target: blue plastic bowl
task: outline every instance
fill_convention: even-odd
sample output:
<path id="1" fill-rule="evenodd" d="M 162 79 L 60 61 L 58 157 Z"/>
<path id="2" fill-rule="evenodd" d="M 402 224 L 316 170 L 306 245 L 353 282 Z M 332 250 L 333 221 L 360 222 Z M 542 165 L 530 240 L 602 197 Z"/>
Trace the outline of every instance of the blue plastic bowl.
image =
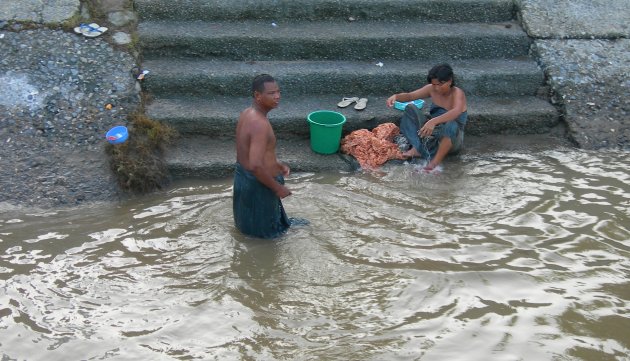
<path id="1" fill-rule="evenodd" d="M 111 128 L 106 134 L 106 138 L 109 143 L 113 144 L 117 144 L 125 142 L 128 138 L 128 131 L 126 127 L 124 126 L 118 126 Z"/>
<path id="2" fill-rule="evenodd" d="M 402 111 L 404 111 L 405 107 L 409 104 L 413 103 L 418 109 L 421 109 L 423 107 L 424 103 L 425 102 L 421 99 L 418 99 L 411 102 L 401 102 L 395 101 L 394 103 L 394 107 L 399 110 Z"/>

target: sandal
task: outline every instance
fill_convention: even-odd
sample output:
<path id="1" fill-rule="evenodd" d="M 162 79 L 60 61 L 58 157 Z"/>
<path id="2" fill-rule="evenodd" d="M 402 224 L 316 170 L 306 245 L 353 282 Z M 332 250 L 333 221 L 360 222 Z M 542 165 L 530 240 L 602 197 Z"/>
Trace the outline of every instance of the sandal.
<path id="1" fill-rule="evenodd" d="M 341 108 L 342 108 L 346 107 L 355 102 L 359 100 L 359 98 L 358 97 L 354 97 L 348 98 L 345 97 L 341 99 L 343 100 L 336 105 Z"/>
<path id="2" fill-rule="evenodd" d="M 83 36 L 90 37 L 96 37 L 101 35 L 109 29 L 106 27 L 99 26 L 99 25 L 95 23 L 87 24 L 83 24 L 83 23 L 79 26 L 74 28 L 75 33 L 85 35 Z"/>
<path id="3" fill-rule="evenodd" d="M 362 110 L 366 108 L 368 100 L 367 98 L 362 98 L 358 100 L 357 103 L 354 107 L 355 110 Z"/>

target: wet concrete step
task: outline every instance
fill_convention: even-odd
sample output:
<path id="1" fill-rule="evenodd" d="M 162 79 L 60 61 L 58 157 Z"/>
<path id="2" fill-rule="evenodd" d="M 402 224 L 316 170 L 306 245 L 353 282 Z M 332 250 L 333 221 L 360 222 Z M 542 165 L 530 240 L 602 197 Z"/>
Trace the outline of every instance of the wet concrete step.
<path id="1" fill-rule="evenodd" d="M 160 57 L 210 57 L 245 61 L 258 60 L 352 60 L 383 61 L 399 59 L 433 60 L 508 58 L 527 56 L 531 40 L 516 22 L 483 24 L 479 23 L 431 24 L 418 21 L 358 21 L 352 22 L 318 21 L 295 21 L 283 23 L 274 28 L 268 21 L 215 21 L 211 22 L 195 21 L 148 21 L 139 23 L 138 34 L 145 59 Z"/>
<path id="2" fill-rule="evenodd" d="M 381 94 L 397 91 L 410 91 L 418 88 L 426 83 L 426 72 L 437 63 L 425 61 L 386 61 L 381 68 L 375 62 L 329 61 L 259 61 L 253 62 L 204 60 L 200 59 L 162 59 L 144 61 L 144 67 L 152 72 L 144 81 L 144 90 L 156 95 L 175 94 L 204 96 L 217 95 L 228 95 L 241 96 L 250 94 L 250 84 L 255 74 L 266 73 L 272 74 L 280 84 L 283 93 L 289 95 L 320 94 L 354 94 L 358 95 Z M 453 66 L 456 76 L 456 83 L 471 95 L 487 96 L 496 95 L 534 95 L 545 80 L 542 73 L 533 59 L 480 59 L 448 62 Z"/>
<path id="3" fill-rule="evenodd" d="M 469 122 L 466 129 L 466 134 L 474 135 L 497 134 L 536 134 L 547 133 L 559 123 L 557 110 L 546 101 L 532 96 L 520 96 L 518 97 L 468 97 Z M 240 111 L 251 105 L 252 97 L 230 97 L 225 96 L 208 98 L 184 98 L 156 99 L 146 107 L 146 112 L 149 117 L 170 125 L 183 134 L 199 134 L 219 138 L 233 138 L 236 124 Z M 346 108 L 339 108 L 335 105 L 342 99 L 341 95 L 316 95 L 300 97 L 283 97 L 279 107 L 268 114 L 278 138 L 285 139 L 309 138 L 309 125 L 306 119 L 309 113 L 318 110 L 334 110 L 346 115 L 347 121 L 343 128 L 345 133 L 362 128 L 373 128 L 382 123 L 389 122 L 398 123 L 401 116 L 401 111 L 385 107 L 386 96 L 370 96 L 366 110 L 359 111 L 354 110 L 352 105 Z"/>
<path id="4" fill-rule="evenodd" d="M 176 145 L 167 150 L 165 158 L 169 171 L 174 178 L 197 178 L 212 179 L 228 177 L 233 175 L 236 153 L 234 140 L 215 138 L 204 136 L 191 136 L 179 141 Z M 294 172 L 350 171 L 356 170 L 357 166 L 351 157 L 342 154 L 322 155 L 313 152 L 310 148 L 310 141 L 306 139 L 294 139 L 290 140 L 278 139 L 277 144 L 277 155 L 280 160 L 287 163 Z"/>
<path id="5" fill-rule="evenodd" d="M 167 19 L 192 21 L 193 20 L 229 20 L 264 19 L 281 23 L 285 20 L 301 19 L 316 20 L 337 19 L 345 21 L 352 17 L 358 20 L 395 19 L 416 19 L 426 22 L 497 22 L 513 19 L 516 9 L 512 0 L 400 0 L 393 1 L 380 0 L 322 0 L 318 1 L 306 0 L 258 0 L 254 1 L 224 0 L 209 1 L 205 0 L 189 0 L 184 3 L 170 0 L 134 0 L 135 7 L 142 19 Z"/>
<path id="6" fill-rule="evenodd" d="M 186 138 L 167 150 L 165 160 L 172 176 L 176 179 L 189 178 L 217 179 L 232 177 L 236 158 L 236 153 L 234 140 L 213 138 L 204 136 L 192 136 Z M 293 174 L 300 172 L 352 172 L 358 170 L 358 163 L 350 156 L 339 153 L 330 155 L 321 155 L 314 152 L 310 149 L 310 141 L 306 139 L 297 139 L 291 140 L 279 139 L 277 145 L 277 153 L 278 159 L 288 164 Z M 460 157 L 490 155 L 494 157 L 497 151 L 535 152 L 572 146 L 562 137 L 551 133 L 541 135 L 505 135 L 500 137 L 492 136 L 466 136 L 464 149 Z"/>

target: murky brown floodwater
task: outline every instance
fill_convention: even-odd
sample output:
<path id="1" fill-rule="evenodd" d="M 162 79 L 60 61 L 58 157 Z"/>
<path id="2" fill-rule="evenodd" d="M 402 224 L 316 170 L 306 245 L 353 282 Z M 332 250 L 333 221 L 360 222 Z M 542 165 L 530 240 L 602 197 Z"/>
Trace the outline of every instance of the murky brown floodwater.
<path id="1" fill-rule="evenodd" d="M 295 175 L 288 181 L 295 194 L 284 202 L 290 215 L 308 218 L 312 225 L 293 229 L 275 243 L 246 239 L 233 230 L 231 207 L 231 180 L 181 184 L 167 193 L 123 204 L 44 213 L 0 212 L 0 352 L 2 360 L 408 360 L 624 360 L 630 352 L 630 158 L 626 152 L 592 153 L 576 150 L 558 149 L 532 153 L 495 152 L 482 155 L 465 155 L 436 176 L 414 174 L 412 165 L 387 167 L 382 174 Z"/>

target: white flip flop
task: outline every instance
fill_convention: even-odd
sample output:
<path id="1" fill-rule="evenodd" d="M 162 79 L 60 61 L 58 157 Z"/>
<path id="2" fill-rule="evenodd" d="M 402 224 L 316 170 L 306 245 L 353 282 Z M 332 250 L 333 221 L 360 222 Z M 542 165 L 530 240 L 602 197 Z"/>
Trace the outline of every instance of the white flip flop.
<path id="1" fill-rule="evenodd" d="M 341 99 L 343 100 L 336 105 L 341 108 L 342 108 L 346 107 L 355 102 L 359 100 L 359 98 L 357 97 L 353 97 L 347 98 L 345 97 Z"/>
<path id="2" fill-rule="evenodd" d="M 109 29 L 106 27 L 99 26 L 99 25 L 95 23 L 90 23 L 92 24 L 80 24 L 80 26 L 74 28 L 75 33 L 81 34 L 87 37 L 96 37 L 101 35 Z"/>
<path id="3" fill-rule="evenodd" d="M 354 107 L 355 110 L 362 110 L 366 108 L 368 100 L 367 98 L 363 98 L 359 99 Z"/>

